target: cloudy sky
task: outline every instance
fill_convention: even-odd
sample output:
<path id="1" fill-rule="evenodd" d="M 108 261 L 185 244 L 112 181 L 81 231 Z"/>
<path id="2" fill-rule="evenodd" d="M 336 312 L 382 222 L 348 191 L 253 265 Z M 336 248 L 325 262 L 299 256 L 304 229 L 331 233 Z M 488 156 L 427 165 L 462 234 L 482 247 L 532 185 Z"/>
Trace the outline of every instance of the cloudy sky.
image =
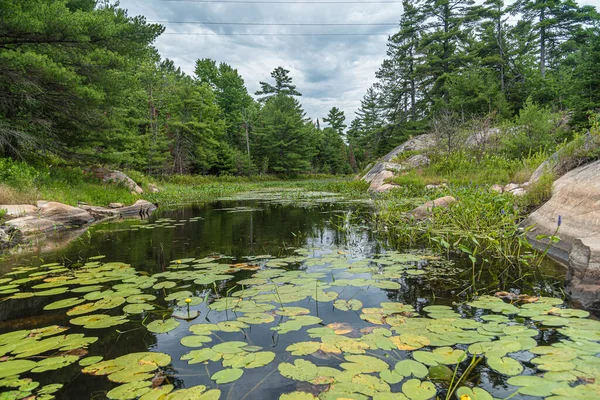
<path id="1" fill-rule="evenodd" d="M 384 24 L 397 24 L 402 12 L 400 1 L 384 3 L 360 4 L 291 4 L 289 0 L 273 0 L 266 4 L 210 2 L 203 0 L 120 0 L 121 7 L 129 10 L 130 15 L 145 15 L 149 21 L 161 21 L 167 29 L 155 44 L 163 58 L 170 58 L 187 73 L 192 74 L 197 58 L 210 58 L 227 63 L 238 69 L 252 95 L 259 87 L 259 81 L 270 79 L 270 72 L 278 65 L 290 70 L 294 81 L 303 96 L 301 101 L 310 118 L 322 118 L 332 106 L 336 106 L 345 111 L 348 123 L 352 119 L 366 90 L 375 80 L 375 73 L 385 56 L 387 33 L 394 33 L 395 27 Z M 368 26 L 310 26 L 302 24 L 340 24 L 344 23 L 377 24 Z M 238 25 L 239 23 L 270 24 L 301 24 L 284 26 Z M 588 0 L 579 3 L 600 6 L 600 0 Z M 210 25 L 201 22 L 224 23 L 236 23 L 236 25 Z M 262 36 L 258 33 L 283 33 L 287 35 Z M 223 35 L 242 32 L 249 35 Z M 294 35 L 324 33 L 329 35 Z M 330 34 L 352 34 L 347 36 Z"/>

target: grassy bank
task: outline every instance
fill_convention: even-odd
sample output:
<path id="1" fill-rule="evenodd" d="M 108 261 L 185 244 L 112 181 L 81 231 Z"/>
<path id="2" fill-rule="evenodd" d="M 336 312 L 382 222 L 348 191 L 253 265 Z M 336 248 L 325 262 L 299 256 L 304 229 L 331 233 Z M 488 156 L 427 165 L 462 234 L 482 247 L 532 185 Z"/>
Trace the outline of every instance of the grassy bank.
<path id="1" fill-rule="evenodd" d="M 0 158 L 0 204 L 34 204 L 38 200 L 50 200 L 72 205 L 82 202 L 94 205 L 105 206 L 112 202 L 131 204 L 141 198 L 164 205 L 170 205 L 209 201 L 235 193 L 256 190 L 269 189 L 273 190 L 322 191 L 339 193 L 351 198 L 366 197 L 367 185 L 361 181 L 355 181 L 351 177 L 322 175 L 305 175 L 289 179 L 273 176 L 235 177 L 229 176 L 216 177 L 208 176 L 172 176 L 167 179 L 155 180 L 135 171 L 124 171 L 146 191 L 143 195 L 131 194 L 127 188 L 118 185 L 103 183 L 93 175 L 81 168 L 63 165 L 37 166 Z M 152 182 L 160 188 L 160 193 L 150 193 L 149 186 Z"/>

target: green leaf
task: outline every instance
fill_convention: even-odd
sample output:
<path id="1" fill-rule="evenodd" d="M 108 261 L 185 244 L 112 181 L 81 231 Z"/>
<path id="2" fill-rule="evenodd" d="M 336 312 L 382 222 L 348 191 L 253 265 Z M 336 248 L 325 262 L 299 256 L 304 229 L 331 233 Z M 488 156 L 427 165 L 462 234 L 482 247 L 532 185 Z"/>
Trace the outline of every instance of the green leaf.
<path id="1" fill-rule="evenodd" d="M 398 373 L 406 377 L 414 376 L 418 378 L 423 378 L 427 376 L 429 372 L 426 366 L 416 361 L 406 359 L 408 360 L 403 360 L 397 363 L 394 368 Z"/>
<path id="2" fill-rule="evenodd" d="M 36 367 L 37 363 L 33 361 L 27 360 L 10 360 L 8 361 L 0 362 L 0 378 L 3 378 L 20 374 L 31 370 Z"/>
<path id="3" fill-rule="evenodd" d="M 180 342 L 183 346 L 190 347 L 200 347 L 205 343 L 211 342 L 212 340 L 213 339 L 207 336 L 195 335 L 191 335 L 193 336 L 189 336 L 183 337 L 180 341 Z"/>
<path id="4" fill-rule="evenodd" d="M 31 370 L 31 372 L 38 373 L 43 372 L 50 371 L 62 368 L 76 362 L 79 358 L 78 356 L 70 355 L 59 356 L 51 357 L 44 359 L 38 362 L 36 367 Z"/>
<path id="5" fill-rule="evenodd" d="M 460 399 L 462 396 L 467 395 L 472 400 L 493 400 L 493 398 L 486 390 L 479 388 L 469 388 L 464 386 L 457 389 L 456 393 L 456 397 Z"/>
<path id="6" fill-rule="evenodd" d="M 248 343 L 239 341 L 232 341 L 230 342 L 226 342 L 218 344 L 212 347 L 212 350 L 217 353 L 226 354 L 233 354 L 243 352 L 243 348 L 248 345 Z"/>
<path id="7" fill-rule="evenodd" d="M 145 327 L 151 332 L 156 333 L 165 333 L 173 330 L 177 328 L 180 324 L 180 322 L 173 318 L 170 318 L 166 320 L 157 320 L 150 323 Z"/>
<path id="8" fill-rule="evenodd" d="M 240 378 L 243 374 L 243 370 L 236 368 L 230 368 L 219 371 L 211 376 L 212 381 L 213 379 L 218 384 L 224 384 L 229 383 L 235 381 Z"/>
<path id="9" fill-rule="evenodd" d="M 431 398 L 436 395 L 437 391 L 434 385 L 430 382 L 425 381 L 423 382 L 417 379 L 411 379 L 402 384 L 402 392 L 409 398 L 413 400 L 426 400 Z"/>
<path id="10" fill-rule="evenodd" d="M 294 344 L 287 347 L 286 350 L 292 353 L 292 355 L 299 356 L 308 355 L 313 353 L 319 350 L 322 344 L 318 342 L 299 342 Z"/>
<path id="11" fill-rule="evenodd" d="M 518 375 L 523 371 L 523 367 L 517 360 L 507 357 L 489 357 L 487 360 L 489 367 L 498 372 L 502 374 L 511 376 Z"/>
<path id="12" fill-rule="evenodd" d="M 68 298 L 66 299 L 60 300 L 49 304 L 47 305 L 42 309 L 46 310 L 52 310 L 72 307 L 85 301 L 85 299 L 79 298 Z"/>
<path id="13" fill-rule="evenodd" d="M 285 377 L 299 381 L 309 381 L 315 378 L 317 374 L 318 370 L 317 366 L 310 362 L 302 359 L 295 360 L 293 365 L 289 363 L 283 363 L 279 364 L 278 368 L 281 374 Z"/>

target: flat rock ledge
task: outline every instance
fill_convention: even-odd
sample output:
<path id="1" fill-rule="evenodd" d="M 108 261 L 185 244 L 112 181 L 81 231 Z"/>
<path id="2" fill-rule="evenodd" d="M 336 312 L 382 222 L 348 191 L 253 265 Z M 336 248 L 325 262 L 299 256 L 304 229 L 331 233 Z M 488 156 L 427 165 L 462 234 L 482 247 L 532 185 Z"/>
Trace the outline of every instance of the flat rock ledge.
<path id="1" fill-rule="evenodd" d="M 145 200 L 138 200 L 133 205 L 116 208 L 108 208 L 82 205 L 75 207 L 57 202 L 49 201 L 38 201 L 36 205 L 0 205 L 0 209 L 7 209 L 7 215 L 14 218 L 7 221 L 0 228 L 0 247 L 6 247 L 19 243 L 19 239 L 37 235 L 50 234 L 84 227 L 92 223 L 109 218 L 147 217 L 158 208 L 153 204 Z"/>
<path id="2" fill-rule="evenodd" d="M 559 215 L 561 219 L 561 225 L 558 232 L 560 242 L 552 246 L 549 255 L 568 268 L 567 277 L 567 289 L 573 299 L 581 303 L 583 307 L 594 310 L 600 310 L 600 161 L 596 161 L 568 172 L 555 181 L 551 199 L 527 218 L 523 226 L 536 226 L 528 235 L 528 239 L 537 247 L 541 248 L 545 247 L 547 242 L 535 240 L 537 235 L 551 235 L 556 231 Z"/>

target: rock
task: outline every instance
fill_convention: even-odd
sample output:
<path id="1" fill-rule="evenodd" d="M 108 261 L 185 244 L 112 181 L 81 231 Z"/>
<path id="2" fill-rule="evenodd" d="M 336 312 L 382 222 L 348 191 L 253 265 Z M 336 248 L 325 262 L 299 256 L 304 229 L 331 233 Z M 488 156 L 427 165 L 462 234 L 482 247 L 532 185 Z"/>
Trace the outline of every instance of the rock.
<path id="1" fill-rule="evenodd" d="M 393 172 L 383 169 L 385 170 L 380 171 L 377 175 L 373 176 L 371 181 L 370 182 L 369 191 L 378 192 L 381 187 L 385 184 L 385 180 L 393 177 L 394 176 Z"/>
<path id="2" fill-rule="evenodd" d="M 426 189 L 431 190 L 443 188 L 445 188 L 448 186 L 444 183 L 440 184 L 429 184 L 425 186 Z"/>
<path id="3" fill-rule="evenodd" d="M 6 225 L 19 231 L 24 235 L 28 235 L 53 231 L 66 228 L 81 226 L 94 221 L 93 217 L 83 209 L 56 202 L 38 201 L 38 212 L 35 216 L 30 215 L 13 219 L 6 222 Z"/>
<path id="4" fill-rule="evenodd" d="M 497 184 L 495 184 L 491 186 L 490 190 L 499 193 L 503 193 L 504 190 L 502 186 Z"/>
<path id="5" fill-rule="evenodd" d="M 436 139 L 434 134 L 424 134 L 411 139 L 403 143 L 384 156 L 381 160 L 368 169 L 362 179 L 369 183 L 371 183 L 383 170 L 394 170 L 399 171 L 406 168 L 400 164 L 391 162 L 396 156 L 405 151 L 422 151 L 432 147 L 436 144 Z"/>
<path id="6" fill-rule="evenodd" d="M 552 196 L 549 201 L 529 216 L 524 222 L 524 226 L 536 226 L 527 235 L 530 242 L 539 248 L 544 248 L 546 242 L 540 242 L 535 238 L 539 235 L 551 235 L 556 232 L 558 216 L 562 222 L 557 235 L 562 239 L 557 243 L 552 245 L 549 255 L 569 268 L 569 287 L 574 298 L 578 299 L 588 307 L 592 304 L 600 305 L 600 178 L 600 160 L 567 172 L 554 182 Z"/>
<path id="7" fill-rule="evenodd" d="M 573 150 L 569 145 L 565 146 L 556 152 L 541 164 L 533 173 L 529 180 L 532 183 L 536 183 L 544 174 L 549 173 L 558 178 L 569 171 L 582 165 L 589 161 L 589 153 L 594 149 L 598 147 L 597 138 L 588 131 L 582 138 L 581 143 L 577 144 L 578 148 Z"/>
<path id="8" fill-rule="evenodd" d="M 159 193 L 160 191 L 155 184 L 150 184 L 148 185 L 149 187 L 149 191 L 152 193 Z"/>
<path id="9" fill-rule="evenodd" d="M 142 188 L 137 185 L 133 180 L 124 173 L 116 170 L 111 170 L 104 168 L 97 168 L 92 171 L 96 176 L 104 182 L 111 183 L 115 183 L 121 185 L 125 187 L 133 193 L 138 194 L 142 194 L 143 192 Z"/>
<path id="10" fill-rule="evenodd" d="M 510 193 L 514 196 L 520 197 L 526 195 L 527 193 L 526 189 L 522 188 L 523 187 L 519 187 L 515 189 L 514 189 L 509 192 Z"/>
<path id="11" fill-rule="evenodd" d="M 400 186 L 392 184 L 384 184 L 373 190 L 374 192 L 383 193 L 388 191 L 392 189 L 400 187 Z"/>
<path id="12" fill-rule="evenodd" d="M 421 220 L 427 218 L 432 215 L 432 210 L 437 207 L 446 208 L 457 201 L 453 196 L 445 196 L 425 203 L 409 212 L 409 214 L 416 219 Z"/>
<path id="13" fill-rule="evenodd" d="M 2 247 L 9 244 L 10 240 L 10 236 L 8 234 L 4 229 L 0 228 L 0 247 Z"/>
<path id="14" fill-rule="evenodd" d="M 125 206 L 121 203 L 109 203 L 108 207 L 112 209 L 115 209 L 122 208 Z"/>
<path id="15" fill-rule="evenodd" d="M 515 183 L 510 183 L 506 185 L 505 185 L 503 189 L 504 192 L 509 192 L 511 191 L 519 188 L 519 185 Z"/>
<path id="16" fill-rule="evenodd" d="M 6 215 L 12 217 L 17 217 L 25 215 L 34 213 L 38 210 L 36 206 L 25 204 L 18 205 L 0 205 L 0 210 L 6 210 Z"/>
<path id="17" fill-rule="evenodd" d="M 567 275 L 567 290 L 573 299 L 577 301 L 585 308 L 595 310 L 600 310 L 600 236 L 596 236 L 574 240 L 569 257 L 569 267 Z"/>
<path id="18" fill-rule="evenodd" d="M 405 164 L 410 167 L 415 168 L 423 167 L 424 166 L 428 166 L 430 163 L 430 158 L 425 155 L 421 154 L 417 154 L 407 159 L 404 163 Z"/>
<path id="19" fill-rule="evenodd" d="M 139 200 L 130 206 L 124 206 L 120 208 L 108 208 L 96 206 L 82 206 L 82 208 L 88 212 L 97 220 L 102 220 L 108 218 L 148 217 L 148 216 L 157 209 L 156 205 L 145 200 Z"/>
<path id="20" fill-rule="evenodd" d="M 498 140 L 501 132 L 499 128 L 491 128 L 485 129 L 472 133 L 465 141 L 465 145 L 468 147 L 483 147 L 490 142 Z"/>

